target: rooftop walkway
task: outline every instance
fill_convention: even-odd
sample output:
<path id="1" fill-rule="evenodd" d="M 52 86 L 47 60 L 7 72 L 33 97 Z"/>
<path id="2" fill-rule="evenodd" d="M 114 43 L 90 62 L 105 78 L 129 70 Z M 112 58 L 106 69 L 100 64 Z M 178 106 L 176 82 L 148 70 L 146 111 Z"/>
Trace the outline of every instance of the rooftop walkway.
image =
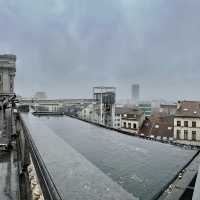
<path id="1" fill-rule="evenodd" d="M 14 200 L 18 199 L 18 186 L 17 167 L 17 157 L 15 148 L 15 144 L 13 147 L 14 147 L 12 151 L 4 151 L 0 150 L 0 199 L 3 200 Z M 7 110 L 5 113 L 5 117 L 3 121 L 2 118 L 2 111 L 0 111 L 0 145 L 9 143 L 8 142 L 11 134 L 12 128 L 12 121 L 11 110 Z"/>

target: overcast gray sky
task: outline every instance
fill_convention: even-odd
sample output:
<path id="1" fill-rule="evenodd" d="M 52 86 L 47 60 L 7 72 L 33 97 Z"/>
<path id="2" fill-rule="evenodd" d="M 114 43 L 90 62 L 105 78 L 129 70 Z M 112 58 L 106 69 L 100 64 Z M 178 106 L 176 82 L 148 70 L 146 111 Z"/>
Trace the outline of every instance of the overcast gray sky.
<path id="1" fill-rule="evenodd" d="M 116 86 L 118 98 L 130 98 L 131 83 L 139 83 L 141 87 L 141 97 L 145 99 L 156 99 L 163 98 L 172 100 L 179 99 L 200 99 L 199 87 L 200 81 L 200 0 L 194 0 L 43 0 L 0 0 L 0 53 L 14 53 L 18 56 L 16 83 L 16 92 L 24 96 L 30 96 L 37 91 L 46 91 L 50 97 L 65 97 L 69 98 L 90 97 L 93 86 L 103 85 Z"/>

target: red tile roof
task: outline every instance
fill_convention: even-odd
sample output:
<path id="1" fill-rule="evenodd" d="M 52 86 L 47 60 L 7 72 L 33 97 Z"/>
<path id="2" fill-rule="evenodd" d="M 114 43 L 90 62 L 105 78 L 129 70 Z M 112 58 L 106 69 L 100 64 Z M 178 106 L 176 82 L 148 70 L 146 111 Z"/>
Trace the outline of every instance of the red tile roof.
<path id="1" fill-rule="evenodd" d="M 145 119 L 145 120 L 139 132 L 144 134 L 145 135 L 149 136 L 150 135 L 166 137 L 173 137 L 173 129 L 174 117 L 170 115 L 170 116 L 163 113 L 157 113 L 153 115 L 148 119 Z"/>

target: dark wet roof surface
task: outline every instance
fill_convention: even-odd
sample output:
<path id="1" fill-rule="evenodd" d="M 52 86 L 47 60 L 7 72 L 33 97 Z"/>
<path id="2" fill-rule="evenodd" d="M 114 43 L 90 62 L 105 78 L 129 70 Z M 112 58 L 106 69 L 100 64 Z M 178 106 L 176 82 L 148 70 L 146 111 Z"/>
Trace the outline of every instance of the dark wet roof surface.
<path id="1" fill-rule="evenodd" d="M 104 174 L 101 170 L 88 161 L 84 156 L 74 149 L 70 145 L 66 143 L 51 130 L 38 121 L 32 120 L 29 123 L 26 118 L 26 122 L 31 132 L 32 133 L 36 133 L 36 135 L 33 135 L 33 137 L 41 154 L 43 157 L 44 161 L 54 180 L 63 199 L 78 200 L 114 200 L 112 199 L 134 200 L 138 199 L 121 187 L 110 178 Z M 35 128 L 37 128 L 40 127 L 40 131 L 35 132 Z M 56 150 L 52 146 L 56 146 Z"/>
<path id="2" fill-rule="evenodd" d="M 150 199 L 162 189 L 162 188 L 182 167 L 194 155 L 195 151 L 187 150 L 170 145 L 151 141 L 143 140 L 138 138 L 120 134 L 116 132 L 101 128 L 95 126 L 84 122 L 66 117 L 54 118 L 37 118 L 30 115 L 26 117 L 24 113 L 24 118 L 48 169 L 52 175 L 59 190 L 66 199 L 85 199 L 89 200 L 100 199 L 135 199 L 135 197 L 146 200 Z"/>

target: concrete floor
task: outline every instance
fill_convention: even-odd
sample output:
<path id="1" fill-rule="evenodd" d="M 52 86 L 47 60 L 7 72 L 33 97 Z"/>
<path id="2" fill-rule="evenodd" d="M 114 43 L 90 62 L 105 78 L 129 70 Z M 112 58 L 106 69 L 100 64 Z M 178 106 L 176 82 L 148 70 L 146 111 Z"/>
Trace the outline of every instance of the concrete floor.
<path id="1" fill-rule="evenodd" d="M 18 195 L 17 175 L 17 165 L 15 164 L 14 157 L 14 153 L 6 152 L 4 153 L 0 152 L 0 199 L 3 200 L 16 200 Z"/>
<path id="2" fill-rule="evenodd" d="M 14 148 L 11 152 L 6 152 L 0 151 L 0 200 L 14 200 L 18 199 L 18 187 L 17 168 L 17 163 L 15 145 Z M 2 111 L 0 111 L 0 144 L 3 143 L 7 143 L 9 140 L 9 136 L 12 129 L 11 116 L 9 109 L 6 113 L 5 120 L 3 124 L 2 121 Z"/>

